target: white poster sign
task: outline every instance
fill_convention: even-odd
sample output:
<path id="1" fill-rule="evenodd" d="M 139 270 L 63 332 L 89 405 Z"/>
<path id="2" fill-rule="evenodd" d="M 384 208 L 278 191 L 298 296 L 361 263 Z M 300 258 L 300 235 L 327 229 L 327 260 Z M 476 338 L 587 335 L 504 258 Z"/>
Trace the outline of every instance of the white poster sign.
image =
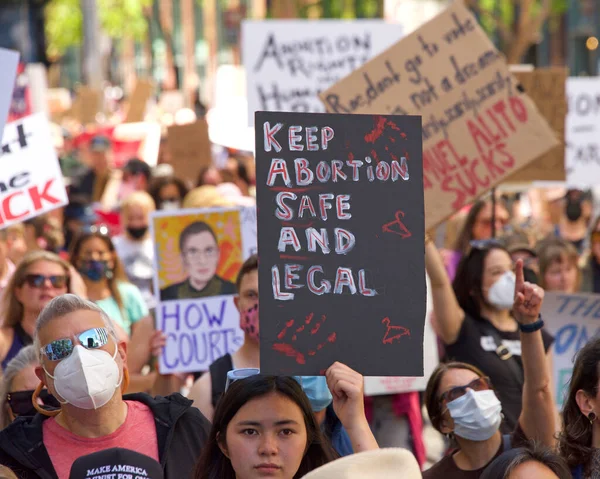
<path id="1" fill-rule="evenodd" d="M 2 133 L 5 125 L 12 99 L 14 89 L 17 70 L 19 59 L 19 53 L 15 51 L 0 48 L 0 64 L 1 68 L 0 81 L 0 134 Z"/>
<path id="2" fill-rule="evenodd" d="M 431 317 L 433 310 L 433 306 L 429 278 L 427 275 L 427 307 L 424 334 L 424 345 L 423 349 L 424 357 L 424 377 L 365 377 L 365 395 L 372 396 L 417 391 L 424 391 L 430 376 L 439 362 L 437 339 L 431 324 Z"/>
<path id="3" fill-rule="evenodd" d="M 204 371 L 217 359 L 225 354 L 234 352 L 243 344 L 244 334 L 240 328 L 240 315 L 233 301 L 236 291 L 235 281 L 242 264 L 256 249 L 256 208 L 220 208 L 154 212 L 151 218 L 151 228 L 156 247 L 154 287 L 159 304 L 156 310 L 156 327 L 167 335 L 167 342 L 160 357 L 159 366 L 161 374 Z"/>
<path id="4" fill-rule="evenodd" d="M 591 339 L 600 333 L 600 295 L 592 294 L 580 294 L 546 293 L 544 300 L 542 311 L 546 331 L 553 335 L 555 339 L 553 347 L 553 373 L 555 390 L 555 400 L 558 407 L 562 407 L 572 373 L 574 359 L 578 351 Z"/>
<path id="5" fill-rule="evenodd" d="M 54 148 L 49 124 L 44 114 L 39 113 L 8 124 L 4 129 L 0 154 L 0 230 L 18 222 L 19 223 L 65 205 L 68 200 L 57 156 Z"/>
<path id="6" fill-rule="evenodd" d="M 242 24 L 242 56 L 246 72 L 249 125 L 254 126 L 254 111 L 324 112 L 324 108 L 318 97 L 319 92 L 328 88 L 376 55 L 399 40 L 403 34 L 401 25 L 387 24 L 380 20 L 355 20 L 351 21 L 335 20 L 275 20 L 257 21 L 245 20 Z"/>
<path id="7" fill-rule="evenodd" d="M 596 186 L 600 181 L 600 77 L 568 77 L 566 86 L 568 105 L 565 133 L 566 140 L 565 165 L 568 186 L 584 189 Z"/>

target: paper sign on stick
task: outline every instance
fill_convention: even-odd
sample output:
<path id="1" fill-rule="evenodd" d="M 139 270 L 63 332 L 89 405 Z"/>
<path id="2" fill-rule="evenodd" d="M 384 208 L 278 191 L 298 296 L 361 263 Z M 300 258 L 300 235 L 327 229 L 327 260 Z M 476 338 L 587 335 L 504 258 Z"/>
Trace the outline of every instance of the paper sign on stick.
<path id="1" fill-rule="evenodd" d="M 534 102 L 538 110 L 553 129 L 560 144 L 507 179 L 506 182 L 558 181 L 565 181 L 565 124 L 567 112 L 566 85 L 568 74 L 568 68 L 555 67 L 538 69 L 530 72 L 514 72 L 513 74 L 521 85 L 526 93 Z"/>
<path id="2" fill-rule="evenodd" d="M 216 209 L 185 210 L 177 213 L 169 212 L 157 212 L 152 215 L 151 228 L 156 247 L 154 288 L 156 296 L 160 301 L 156 311 L 156 327 L 165 333 L 167 341 L 160 358 L 160 373 L 165 374 L 176 372 L 193 372 L 207 370 L 211 363 L 223 355 L 236 351 L 244 341 L 244 334 L 240 328 L 240 315 L 233 301 L 236 290 L 235 283 L 240 268 L 251 252 L 256 252 L 256 224 L 251 220 L 256 216 L 247 208 L 220 208 Z M 243 314 L 241 318 L 257 320 L 258 311 L 253 303 Z"/>
<path id="3" fill-rule="evenodd" d="M 71 115 L 83 125 L 96 123 L 96 116 L 100 108 L 101 96 L 101 92 L 85 86 L 81 86 L 77 91 L 77 95 L 72 107 Z"/>
<path id="4" fill-rule="evenodd" d="M 195 185 L 202 167 L 210 166 L 212 162 L 212 155 L 208 131 L 208 126 L 205 118 L 190 124 L 178 125 L 169 126 L 168 130 L 167 143 L 172 158 L 171 161 L 176 176 L 186 182 L 190 181 Z"/>
<path id="5" fill-rule="evenodd" d="M 598 336 L 600 332 L 600 326 L 598 322 L 600 318 L 600 295 L 594 294 L 570 294 L 546 292 L 544 299 L 542 310 L 546 331 L 553 335 L 555 339 L 553 347 L 553 371 L 555 391 L 555 400 L 559 409 L 562 407 L 572 373 L 573 365 L 576 354 L 590 340 Z"/>
<path id="6" fill-rule="evenodd" d="M 151 96 L 154 88 L 153 82 L 138 79 L 134 90 L 129 100 L 129 108 L 124 123 L 128 123 L 143 122 L 145 115 L 147 103 Z"/>
<path id="7" fill-rule="evenodd" d="M 510 73 L 502 55 L 497 51 L 473 16 L 461 2 L 454 2 L 448 9 L 320 95 L 328 111 L 339 113 L 406 114 L 423 115 L 423 155 L 426 214 L 426 228 L 432 228 L 527 164 L 556 146 L 558 142 L 548 124 L 537 111 L 532 101 L 516 88 L 516 81 Z"/>
<path id="8" fill-rule="evenodd" d="M 68 201 L 61 171 L 54 147 L 48 122 L 44 113 L 33 115 L 6 125 L 4 131 L 0 153 L 0 213 L 0 230 L 18 222 L 19 223 L 65 205 Z"/>
<path id="9" fill-rule="evenodd" d="M 600 77 L 591 77 L 587 78 L 571 77 L 567 81 L 568 112 L 566 126 L 566 154 L 565 159 L 567 174 L 567 186 L 583 189 L 596 187 L 600 181 Z"/>
<path id="10" fill-rule="evenodd" d="M 257 112 L 255 116 L 258 220 L 261 371 L 267 374 L 302 375 L 320 375 L 336 361 L 341 361 L 366 376 L 423 376 L 423 337 L 426 303 L 424 256 L 424 206 L 423 202 L 421 118 L 412 116 L 349 115 L 309 113 Z"/>
<path id="11" fill-rule="evenodd" d="M 387 24 L 379 20 L 355 20 L 351 21 L 335 20 L 265 20 L 260 21 L 244 20 L 242 24 L 242 55 L 246 73 L 249 125 L 254 125 L 254 112 L 259 110 L 276 111 L 323 112 L 324 108 L 317 95 L 402 37 L 402 26 L 397 24 Z"/>
<path id="12" fill-rule="evenodd" d="M 19 53 L 15 51 L 0 48 L 0 64 L 2 67 L 2 73 L 0 76 L 0 134 L 2 134 L 8 115 L 13 93 L 19 60 Z"/>

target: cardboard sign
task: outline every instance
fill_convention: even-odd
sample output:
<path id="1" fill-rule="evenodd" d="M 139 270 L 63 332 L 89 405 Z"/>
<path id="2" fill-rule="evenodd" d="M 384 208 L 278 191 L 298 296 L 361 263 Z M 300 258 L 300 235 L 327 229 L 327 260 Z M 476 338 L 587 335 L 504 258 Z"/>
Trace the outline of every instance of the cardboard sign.
<path id="1" fill-rule="evenodd" d="M 240 268 L 252 251 L 256 251 L 256 224 L 252 222 L 253 214 L 246 209 L 236 208 L 217 208 L 170 212 L 154 212 L 151 218 L 151 230 L 156 246 L 154 289 L 159 302 L 156 312 L 156 327 L 167 335 L 167 343 L 161 355 L 159 364 L 161 375 L 176 372 L 193 372 L 207 370 L 211 363 L 225 354 L 235 352 L 244 341 L 244 335 L 239 327 L 240 315 L 234 304 L 235 283 Z"/>
<path id="2" fill-rule="evenodd" d="M 561 143 L 544 155 L 528 165 L 506 180 L 506 182 L 559 181 L 565 181 L 565 124 L 567 112 L 566 85 L 568 74 L 568 68 L 555 67 L 535 70 L 530 72 L 513 72 L 515 76 L 527 95 L 533 100 L 538 110 L 552 128 Z"/>
<path id="3" fill-rule="evenodd" d="M 19 53 L 15 51 L 0 48 L 0 65 L 2 65 L 2 75 L 0 75 L 0 134 L 3 132 L 11 104 L 19 60 Z"/>
<path id="4" fill-rule="evenodd" d="M 554 385 L 556 389 L 555 399 L 558 407 L 562 408 L 565 396 L 568 390 L 568 384 L 571 377 L 575 357 L 577 352 L 590 340 L 600 334 L 600 295 L 590 294 L 578 294 L 550 293 L 545 294 L 542 310 L 546 330 L 555 337 L 553 348 L 553 369 Z"/>
<path id="5" fill-rule="evenodd" d="M 190 124 L 180 125 L 173 125 L 168 128 L 168 137 L 167 144 L 172 157 L 171 163 L 174 169 L 175 176 L 187 182 L 190 181 L 195 185 L 202 167 L 210 166 L 212 162 L 212 155 L 208 131 L 208 126 L 205 118 Z"/>
<path id="6" fill-rule="evenodd" d="M 341 361 L 366 376 L 423 376 L 423 336 L 426 302 L 424 258 L 424 215 L 422 169 L 421 118 L 409 116 L 343 115 L 273 112 L 256 112 L 256 145 L 260 312 L 261 371 L 267 374 L 302 375 L 320 375 L 336 361 Z"/>
<path id="7" fill-rule="evenodd" d="M 527 96 L 519 91 L 502 55 L 497 51 L 474 17 L 461 2 L 454 2 L 448 9 L 323 93 L 321 97 L 328 111 L 339 113 L 414 114 L 423 116 L 423 160 L 427 230 L 434 227 L 518 170 L 556 146 L 558 142 L 551 129 Z"/>
<path id="8" fill-rule="evenodd" d="M 427 383 L 433 371 L 439 362 L 439 355 L 438 351 L 437 338 L 431 324 L 431 314 L 433 310 L 433 306 L 429 279 L 427 276 L 427 309 L 425 321 L 424 340 L 424 346 L 423 350 L 424 360 L 424 374 L 420 377 L 365 377 L 364 381 L 365 395 L 370 396 L 393 394 L 416 391 L 425 391 Z"/>
<path id="9" fill-rule="evenodd" d="M 82 85 L 77 91 L 76 99 L 73 104 L 71 114 L 77 121 L 83 125 L 96 123 L 96 116 L 100 109 L 101 93 L 97 90 Z"/>
<path id="10" fill-rule="evenodd" d="M 600 181 L 600 77 L 591 77 L 587 78 L 571 77 L 567 81 L 568 112 L 566 126 L 566 154 L 565 159 L 567 174 L 567 186 L 583 189 L 596 187 Z"/>
<path id="11" fill-rule="evenodd" d="M 40 113 L 6 125 L 2 140 L 2 148 L 0 154 L 0 229 L 46 213 L 67 204 L 68 200 L 58 160 L 55 152 L 48 122 L 44 114 Z"/>
<path id="12" fill-rule="evenodd" d="M 245 20 L 242 24 L 242 56 L 246 72 L 249 126 L 254 124 L 254 112 L 259 110 L 276 111 L 323 112 L 324 108 L 317 95 L 402 37 L 402 26 L 387 24 L 382 21 L 363 21 L 321 20 L 317 22 L 308 20 L 260 21 Z"/>
<path id="13" fill-rule="evenodd" d="M 138 79 L 134 90 L 129 100 L 129 108 L 124 123 L 144 122 L 147 103 L 153 93 L 154 87 L 153 83 L 150 81 Z"/>

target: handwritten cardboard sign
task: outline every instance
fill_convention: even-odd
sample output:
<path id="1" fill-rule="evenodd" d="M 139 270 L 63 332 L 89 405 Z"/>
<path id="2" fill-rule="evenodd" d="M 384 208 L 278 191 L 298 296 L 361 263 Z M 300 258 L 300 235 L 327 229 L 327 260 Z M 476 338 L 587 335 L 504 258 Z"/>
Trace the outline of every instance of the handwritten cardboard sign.
<path id="1" fill-rule="evenodd" d="M 208 134 L 208 126 L 205 118 L 190 124 L 169 126 L 167 144 L 172 157 L 171 162 L 176 176 L 185 181 L 190 181 L 195 185 L 202 167 L 210 166 L 212 162 L 212 157 L 211 146 Z"/>
<path id="2" fill-rule="evenodd" d="M 365 395 L 370 396 L 393 394 L 416 391 L 425 391 L 427 383 L 433 371 L 439 362 L 439 356 L 437 342 L 437 337 L 433 329 L 431 322 L 431 314 L 433 310 L 433 306 L 429 279 L 427 276 L 427 308 L 425 322 L 423 347 L 424 365 L 424 374 L 420 377 L 364 377 L 364 383 Z"/>
<path id="3" fill-rule="evenodd" d="M 160 359 L 160 373 L 205 371 L 219 357 L 237 350 L 244 341 L 244 334 L 240 328 L 240 314 L 234 305 L 235 283 L 240 267 L 256 248 L 256 237 L 255 208 L 215 208 L 170 212 L 154 212 L 151 219 L 151 229 L 156 249 L 154 286 L 155 296 L 160 301 L 156 311 L 156 327 L 167 335 L 167 342 Z"/>
<path id="4" fill-rule="evenodd" d="M 554 67 L 538 69 L 528 72 L 513 72 L 515 76 L 527 95 L 533 100 L 537 109 L 552 128 L 560 142 L 560 144 L 510 177 L 506 182 L 557 181 L 565 181 L 565 124 L 567 112 L 566 85 L 568 74 L 568 68 Z"/>
<path id="5" fill-rule="evenodd" d="M 254 112 L 259 110 L 270 111 L 324 112 L 324 108 L 317 95 L 402 37 L 402 25 L 387 24 L 382 21 L 363 21 L 319 20 L 318 22 L 305 20 L 275 20 L 257 21 L 245 20 L 242 24 L 242 55 L 246 73 L 249 125 L 254 125 Z"/>
<path id="6" fill-rule="evenodd" d="M 338 359 L 366 376 L 423 376 L 423 336 L 425 312 L 424 217 L 422 167 L 421 118 L 412 116 L 340 115 L 308 113 L 257 112 L 255 118 L 256 144 L 260 314 L 261 318 L 261 371 L 270 374 L 318 375 Z"/>
<path id="7" fill-rule="evenodd" d="M 600 315 L 600 295 L 588 294 L 546 293 L 544 300 L 542 312 L 546 330 L 556 338 L 553 347 L 553 370 L 554 384 L 556 389 L 555 398 L 558 408 L 562 407 L 572 373 L 574 359 L 578 351 L 591 339 L 598 336 L 600 329 L 599 323 Z"/>
<path id="8" fill-rule="evenodd" d="M 328 111 L 338 113 L 405 114 L 423 115 L 423 155 L 426 214 L 426 228 L 432 228 L 509 176 L 558 144 L 553 132 L 527 96 L 519 91 L 502 55 L 496 50 L 473 16 L 461 2 L 454 2 L 448 9 L 320 95 Z"/>
<path id="9" fill-rule="evenodd" d="M 86 86 L 82 86 L 78 88 L 75 100 L 72 107 L 71 114 L 77 121 L 83 125 L 96 123 L 96 116 L 100 109 L 101 105 L 101 92 Z"/>
<path id="10" fill-rule="evenodd" d="M 0 229 L 43 214 L 67 204 L 68 200 L 58 160 L 54 148 L 49 125 L 44 113 L 36 114 L 5 125 L 0 154 Z"/>
<path id="11" fill-rule="evenodd" d="M 134 90 L 129 101 L 129 108 L 124 123 L 144 122 L 147 103 L 153 93 L 154 87 L 153 83 L 150 81 L 138 79 Z"/>
<path id="12" fill-rule="evenodd" d="M 0 75 L 0 134 L 2 133 L 8 116 L 9 110 L 11 106 L 13 94 L 19 61 L 19 53 L 15 51 L 0 48 L 0 64 L 2 67 L 2 75 Z"/>
<path id="13" fill-rule="evenodd" d="M 590 77 L 586 78 L 572 77 L 567 80 L 568 113 L 566 124 L 566 141 L 567 145 L 565 159 L 567 175 L 567 182 L 569 186 L 583 189 L 596 187 L 600 181 L 600 77 Z"/>

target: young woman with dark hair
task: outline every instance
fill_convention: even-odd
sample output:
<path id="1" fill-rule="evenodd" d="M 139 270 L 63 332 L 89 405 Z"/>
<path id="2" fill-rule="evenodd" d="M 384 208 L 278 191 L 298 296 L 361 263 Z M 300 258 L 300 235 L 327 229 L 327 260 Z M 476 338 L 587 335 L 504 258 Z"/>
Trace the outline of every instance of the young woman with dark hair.
<path id="1" fill-rule="evenodd" d="M 518 423 L 511 435 L 503 436 L 500 430 L 504 405 L 495 394 L 501 390 L 477 366 L 459 362 L 442 363 L 435 369 L 429 380 L 425 394 L 425 403 L 434 428 L 453 439 L 459 449 L 453 454 L 445 457 L 424 474 L 424 478 L 465 479 L 478 479 L 489 464 L 504 451 L 532 439 L 549 446 L 554 445 L 555 421 L 555 409 L 550 382 L 551 373 L 546 360 L 539 317 L 544 294 L 542 289 L 524 281 L 522 260 L 517 261 L 516 286 L 514 295 L 513 314 L 519 325 L 524 379 L 521 392 L 523 405 L 518 418 Z"/>
<path id="2" fill-rule="evenodd" d="M 575 361 L 569 388 L 562 412 L 563 429 L 559 437 L 559 449 L 562 456 L 573 471 L 573 479 L 579 479 L 595 477 L 600 473 L 600 413 L 600 377 L 599 373 L 600 363 L 600 337 L 588 342 L 578 353 Z"/>
<path id="3" fill-rule="evenodd" d="M 324 438 L 316 421 L 309 401 L 296 378 L 255 375 L 233 382 L 217 406 L 210 435 L 194 474 L 193 479 L 250 479 L 267 476 L 288 479 L 300 478 L 309 472 L 337 457 L 328 440 Z M 363 377 L 343 364 L 336 363 L 326 372 L 327 382 L 333 396 L 333 404 L 336 413 L 348 431 L 355 453 L 378 448 L 364 415 L 363 390 Z"/>
<path id="4" fill-rule="evenodd" d="M 548 479 L 571 479 L 572 477 L 568 467 L 564 460 L 552 450 L 547 448 L 541 447 L 539 444 L 535 443 L 522 448 L 513 449 L 504 453 L 492 462 L 486 469 L 480 479 L 520 479 L 525 478 Z"/>
<path id="5" fill-rule="evenodd" d="M 521 355 L 522 338 L 519 322 L 514 313 L 513 306 L 515 291 L 515 278 L 514 267 L 510 254 L 496 241 L 472 242 L 469 254 L 461 260 L 453 285 L 446 273 L 441 257 L 432 241 L 428 239 L 426 247 L 426 268 L 430 278 L 434 312 L 434 329 L 445 345 L 446 359 L 471 364 L 488 376 L 498 392 L 505 418 L 502 429 L 505 434 L 514 431 L 521 413 L 524 366 Z M 554 339 L 542 329 L 542 338 L 549 368 L 552 370 L 549 349 Z"/>

